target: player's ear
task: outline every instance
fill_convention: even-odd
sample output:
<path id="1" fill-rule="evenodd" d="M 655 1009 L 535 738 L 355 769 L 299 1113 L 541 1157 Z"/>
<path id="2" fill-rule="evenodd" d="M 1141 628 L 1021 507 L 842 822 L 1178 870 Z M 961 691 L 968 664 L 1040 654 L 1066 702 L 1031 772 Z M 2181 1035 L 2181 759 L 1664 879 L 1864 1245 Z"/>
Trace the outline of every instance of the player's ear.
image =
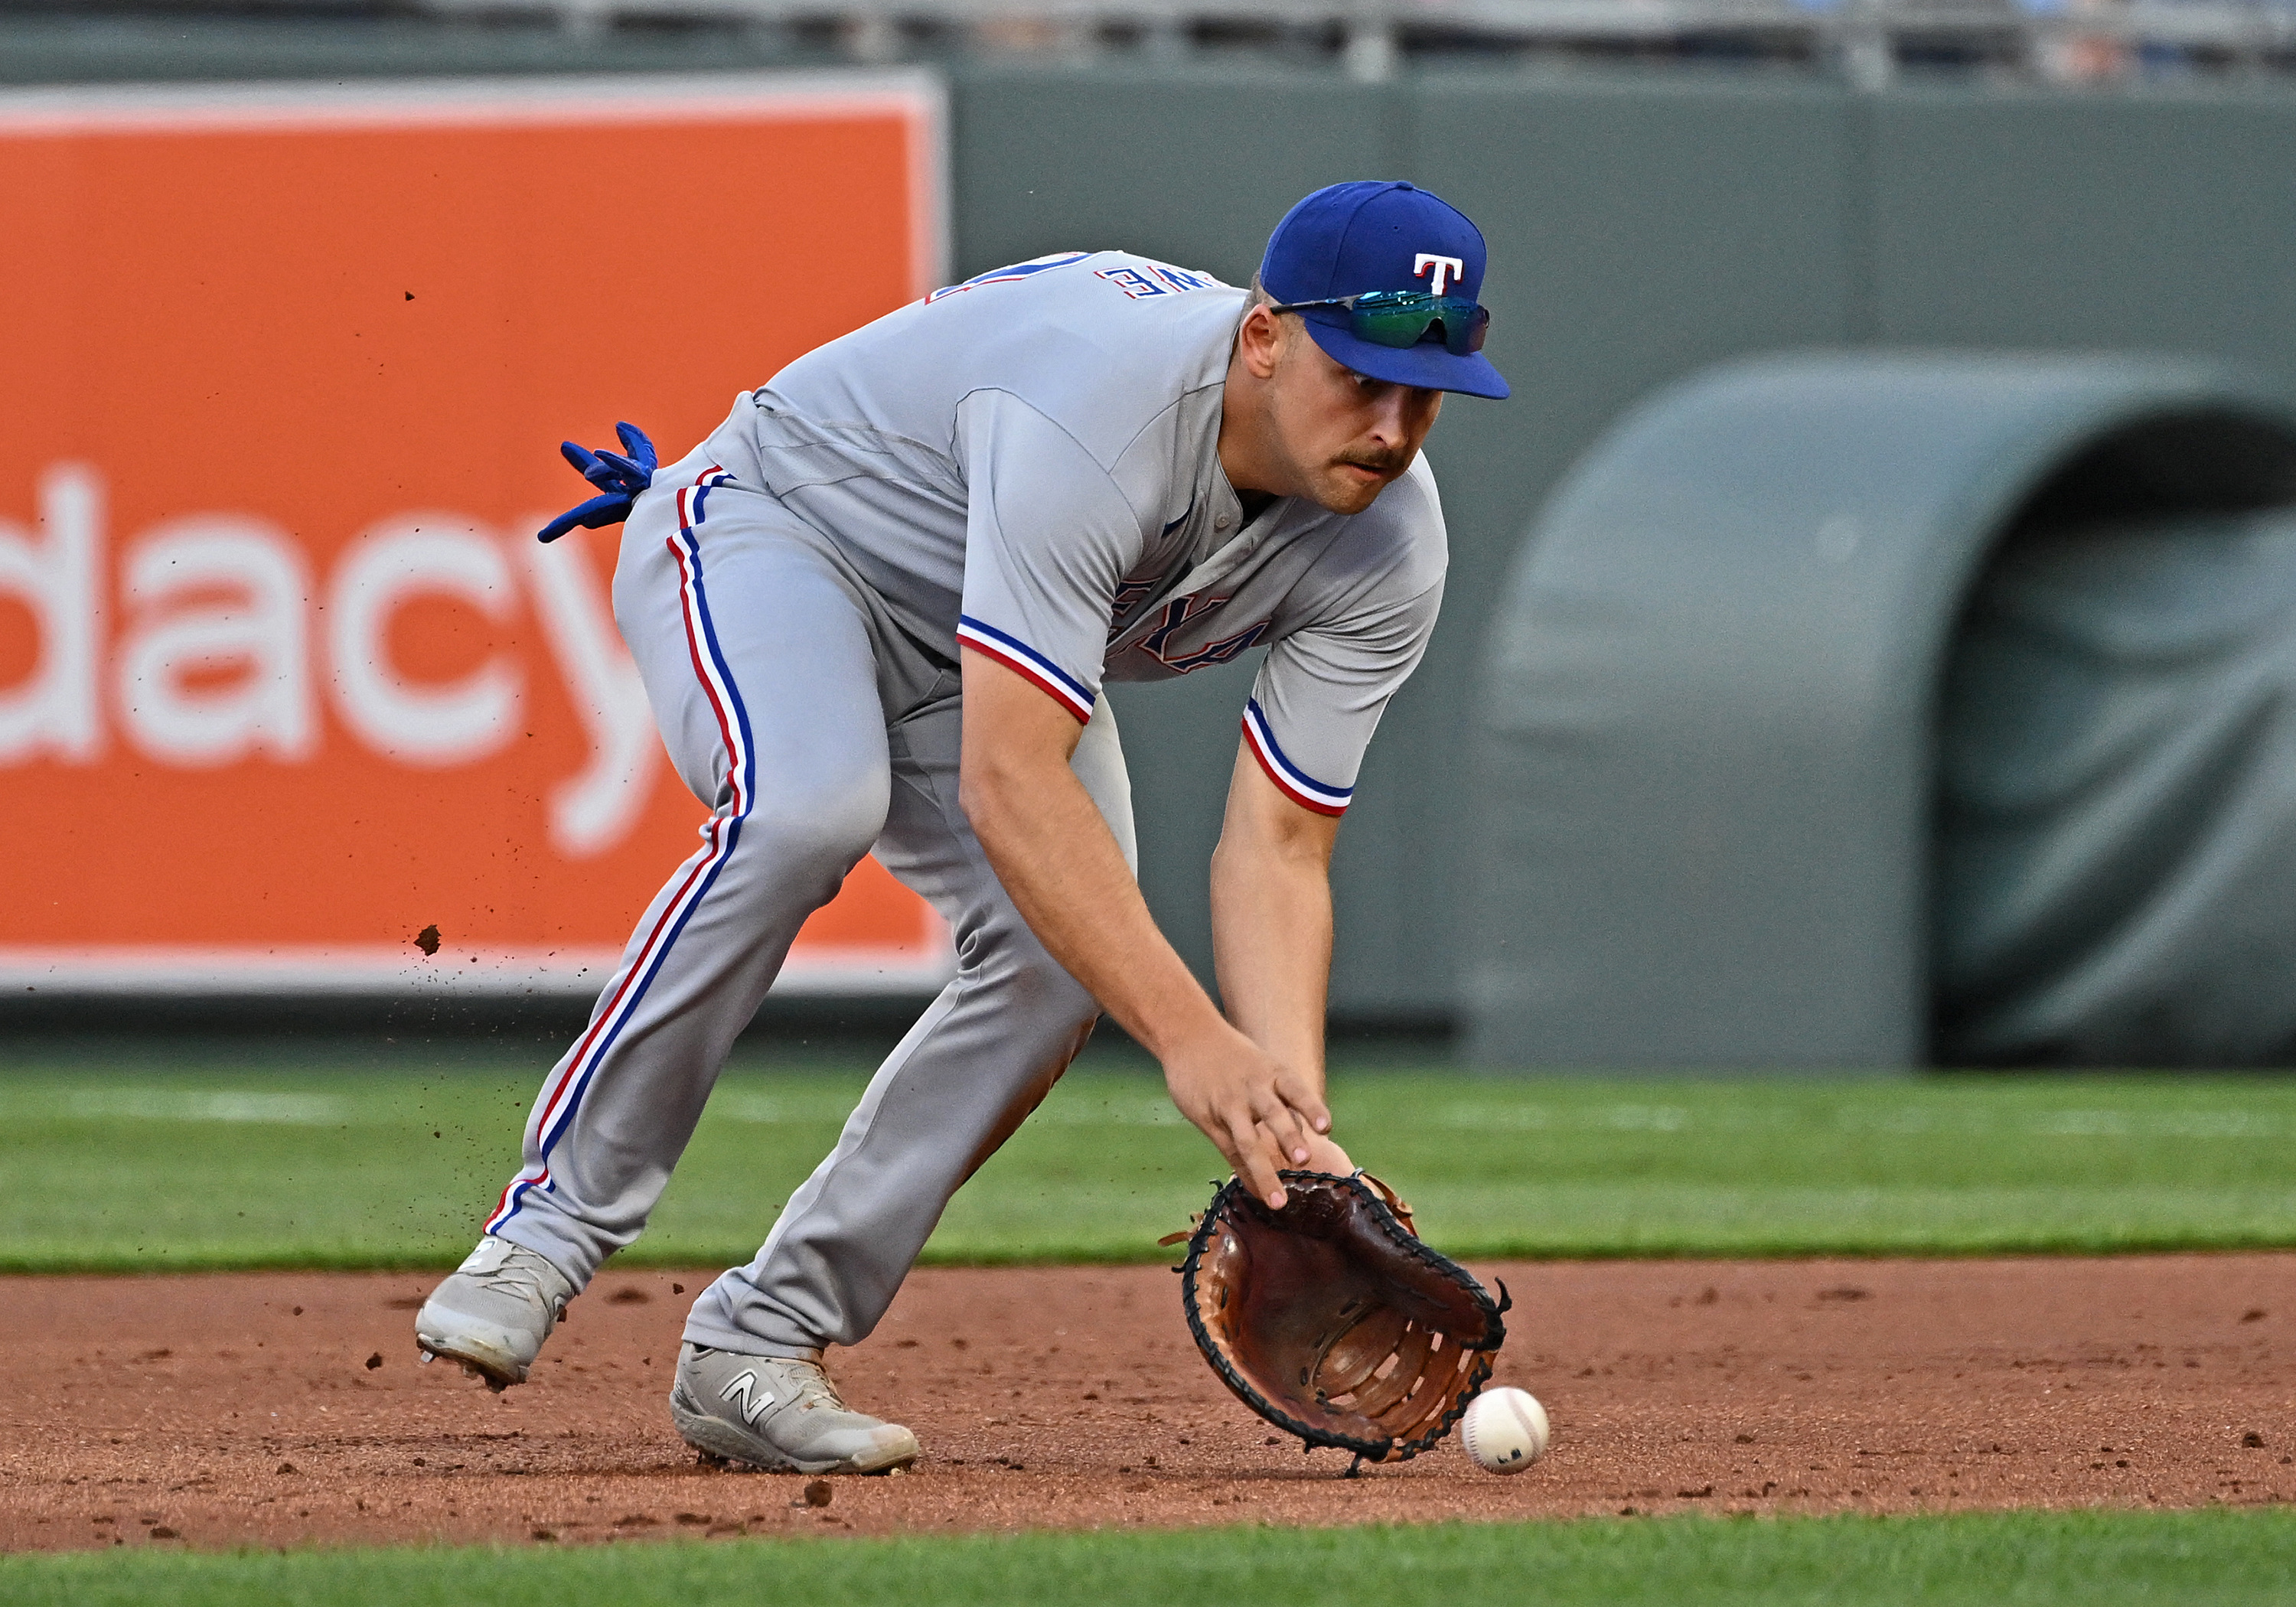
<path id="1" fill-rule="evenodd" d="M 1273 375 L 1291 332 L 1285 328 L 1283 321 L 1264 304 L 1253 307 L 1243 318 L 1237 335 L 1239 354 L 1247 371 L 1263 381 Z"/>

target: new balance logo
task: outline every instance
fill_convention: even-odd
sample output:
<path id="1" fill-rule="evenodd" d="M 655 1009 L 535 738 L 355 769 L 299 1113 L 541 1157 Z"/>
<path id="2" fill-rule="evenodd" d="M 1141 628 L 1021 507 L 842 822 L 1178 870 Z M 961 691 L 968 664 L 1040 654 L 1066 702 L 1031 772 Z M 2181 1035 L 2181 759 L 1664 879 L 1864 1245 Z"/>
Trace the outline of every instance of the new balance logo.
<path id="1" fill-rule="evenodd" d="M 758 1419 L 774 1402 L 770 1393 L 763 1390 L 755 1371 L 744 1371 L 729 1382 L 721 1392 L 721 1398 L 734 1404 L 745 1422 L 754 1426 Z M 760 1397 L 752 1403 L 753 1393 Z"/>

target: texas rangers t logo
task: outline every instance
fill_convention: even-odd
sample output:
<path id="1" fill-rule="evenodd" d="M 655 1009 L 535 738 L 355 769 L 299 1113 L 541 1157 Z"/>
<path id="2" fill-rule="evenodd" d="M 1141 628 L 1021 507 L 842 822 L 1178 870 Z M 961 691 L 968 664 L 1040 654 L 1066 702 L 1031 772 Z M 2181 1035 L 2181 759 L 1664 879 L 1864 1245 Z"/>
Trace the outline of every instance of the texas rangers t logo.
<path id="1" fill-rule="evenodd" d="M 1449 278 L 1464 277 L 1464 261 L 1456 258 L 1420 252 L 1414 258 L 1414 276 L 1424 276 L 1432 267 L 1433 275 L 1431 289 L 1433 294 L 1439 296 L 1443 294 Z"/>

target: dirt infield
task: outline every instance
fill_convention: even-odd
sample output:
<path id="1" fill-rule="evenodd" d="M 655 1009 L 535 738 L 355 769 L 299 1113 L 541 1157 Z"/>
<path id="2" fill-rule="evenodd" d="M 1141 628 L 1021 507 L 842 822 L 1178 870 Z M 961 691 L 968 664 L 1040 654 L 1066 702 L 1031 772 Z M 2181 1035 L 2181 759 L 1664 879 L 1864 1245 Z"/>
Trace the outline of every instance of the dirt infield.
<path id="1" fill-rule="evenodd" d="M 1162 1268 L 928 1271 L 916 1275 L 877 1336 L 832 1363 L 854 1403 L 909 1422 L 927 1458 L 906 1477 L 833 1480 L 827 1506 L 808 1505 L 802 1478 L 705 1471 L 674 1437 L 662 1406 L 682 1317 L 701 1275 L 608 1273 L 578 1302 L 529 1385 L 494 1397 L 453 1368 L 414 1365 L 411 1309 L 430 1280 L 402 1274 L 0 1279 L 10 1337 L 0 1364 L 0 1546 L 15 1549 L 153 1544 L 209 1546 L 433 1539 L 579 1542 L 672 1534 L 870 1533 L 1255 1521 L 1293 1524 L 1669 1512 L 1899 1511 L 2027 1505 L 2181 1505 L 2296 1500 L 2296 1254 L 1938 1262 L 1637 1263 L 1478 1266 L 1516 1294 L 1497 1381 L 1530 1388 L 1553 1409 L 1557 1444 L 1546 1462 L 1513 1479 L 1477 1473 L 1450 1441 L 1414 1463 L 1340 1479 L 1348 1458 L 1279 1439 L 1221 1390 L 1187 1342 L 1172 1275 Z"/>

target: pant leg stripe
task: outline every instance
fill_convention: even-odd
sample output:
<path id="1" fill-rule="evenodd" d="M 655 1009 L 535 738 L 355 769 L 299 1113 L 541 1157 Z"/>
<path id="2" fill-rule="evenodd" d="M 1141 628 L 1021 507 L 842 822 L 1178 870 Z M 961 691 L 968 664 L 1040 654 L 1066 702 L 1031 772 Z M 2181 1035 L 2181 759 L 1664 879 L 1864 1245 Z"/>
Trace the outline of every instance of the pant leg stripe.
<path id="1" fill-rule="evenodd" d="M 691 524 L 685 522 L 691 487 L 680 490 L 681 543 L 668 544 L 681 572 L 681 592 L 691 655 L 729 754 L 729 778 L 734 793 L 729 812 L 710 823 L 711 847 L 662 916 L 625 985 L 625 997 L 597 1024 L 603 1031 L 594 1048 L 568 1068 L 574 1095 L 554 1125 L 545 1108 L 542 1149 L 545 1158 L 573 1119 L 588 1081 L 656 976 L 693 913 L 705 897 L 738 842 L 742 821 L 750 811 L 753 797 L 754 760 L 747 717 L 709 627 L 701 559 Z M 709 650 L 707 665 L 698 643 L 708 638 Z"/>
<path id="2" fill-rule="evenodd" d="M 542 1160 L 531 1177 L 522 1174 L 508 1185 L 483 1231 L 492 1234 L 512 1217 L 530 1188 L 550 1189 L 548 1157 L 578 1115 L 586 1089 L 664 963 L 674 943 L 713 884 L 739 840 L 741 824 L 754 797 L 754 757 L 747 714 L 715 635 L 708 608 L 699 545 L 692 527 L 699 521 L 699 504 L 687 501 L 696 487 L 678 489 L 679 537 L 667 544 L 680 571 L 681 610 L 698 678 L 712 707 L 730 761 L 728 775 L 734 792 L 729 813 L 711 821 L 709 849 L 659 918 L 611 1003 L 593 1023 L 545 1102 L 536 1125 Z M 714 467 L 699 479 L 702 489 L 726 478 Z"/>
<path id="3" fill-rule="evenodd" d="M 728 774 L 734 794 L 729 812 L 711 823 L 712 849 L 698 865 L 686 891 L 664 914 L 675 920 L 654 950 L 650 963 L 642 956 L 643 975 L 629 991 L 628 1002 L 587 1060 L 565 1109 L 543 1138 L 542 1152 L 545 1159 L 575 1118 L 586 1086 L 669 955 L 678 936 L 709 892 L 739 841 L 742 825 L 753 803 L 754 760 L 747 717 L 710 627 L 699 548 L 690 528 L 681 531 L 686 549 L 677 554 L 684 580 L 689 645 L 699 668 L 705 665 L 700 642 L 708 642 L 707 666 L 701 677 L 732 760 Z"/>

